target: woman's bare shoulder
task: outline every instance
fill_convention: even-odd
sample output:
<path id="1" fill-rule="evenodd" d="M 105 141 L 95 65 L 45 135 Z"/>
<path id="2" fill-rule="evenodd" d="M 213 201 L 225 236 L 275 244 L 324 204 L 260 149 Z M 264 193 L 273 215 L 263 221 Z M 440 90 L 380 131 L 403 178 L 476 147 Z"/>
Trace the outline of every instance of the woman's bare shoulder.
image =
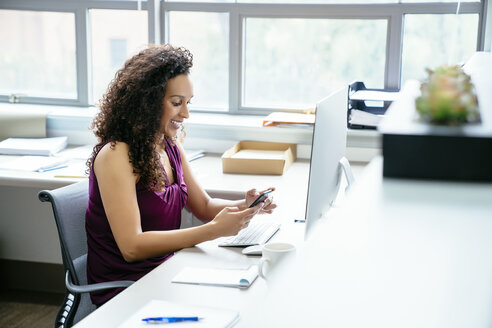
<path id="1" fill-rule="evenodd" d="M 113 143 L 109 142 L 101 148 L 95 160 L 94 165 L 96 172 L 103 168 L 110 169 L 121 169 L 126 168 L 132 172 L 133 172 L 132 166 L 129 159 L 129 147 L 127 143 L 117 141 Z"/>
<path id="2" fill-rule="evenodd" d="M 115 141 L 117 142 L 109 142 L 102 147 L 99 152 L 97 158 L 102 157 L 100 158 L 105 158 L 109 157 L 110 158 L 126 155 L 128 158 L 129 146 L 127 143 L 123 142 Z"/>

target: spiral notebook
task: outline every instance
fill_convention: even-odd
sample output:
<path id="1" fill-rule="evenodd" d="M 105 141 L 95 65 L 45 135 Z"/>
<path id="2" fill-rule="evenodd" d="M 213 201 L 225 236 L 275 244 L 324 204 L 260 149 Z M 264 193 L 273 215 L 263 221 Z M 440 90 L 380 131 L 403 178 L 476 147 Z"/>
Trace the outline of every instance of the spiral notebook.
<path id="1" fill-rule="evenodd" d="M 178 283 L 204 285 L 242 288 L 248 288 L 256 279 L 258 275 L 258 266 L 253 265 L 245 269 L 228 269 L 206 268 L 186 267 L 177 275 L 173 278 L 172 283 Z"/>

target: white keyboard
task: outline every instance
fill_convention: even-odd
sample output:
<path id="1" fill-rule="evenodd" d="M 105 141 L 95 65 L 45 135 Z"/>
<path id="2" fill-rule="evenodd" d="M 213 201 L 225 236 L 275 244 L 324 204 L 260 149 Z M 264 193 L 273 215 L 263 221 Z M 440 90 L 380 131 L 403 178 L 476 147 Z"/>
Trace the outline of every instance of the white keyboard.
<path id="1" fill-rule="evenodd" d="M 265 243 L 280 229 L 280 224 L 275 222 L 270 222 L 251 222 L 249 226 L 241 231 L 235 236 L 229 237 L 220 243 L 219 246 L 231 246 L 242 247 L 256 245 L 260 245 Z"/>

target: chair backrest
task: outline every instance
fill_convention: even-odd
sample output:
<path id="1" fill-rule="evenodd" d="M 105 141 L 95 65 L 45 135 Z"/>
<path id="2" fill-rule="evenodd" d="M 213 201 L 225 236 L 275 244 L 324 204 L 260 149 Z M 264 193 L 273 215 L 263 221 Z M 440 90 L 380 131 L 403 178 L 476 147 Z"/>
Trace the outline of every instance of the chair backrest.
<path id="1" fill-rule="evenodd" d="M 68 272 L 73 283 L 79 285 L 83 285 L 87 284 L 86 268 L 87 260 L 87 243 L 85 225 L 85 215 L 88 203 L 88 179 L 84 181 L 53 190 L 43 190 L 38 193 L 38 198 L 42 201 L 51 203 L 58 232 L 63 262 L 64 268 Z M 61 321 L 63 327 L 69 327 L 79 321 L 95 309 L 88 294 L 71 295 L 68 292 L 68 296 L 73 302 L 72 311 L 67 311 L 70 313 L 63 314 L 65 306 L 64 305 L 57 317 L 55 328 L 60 321 L 60 317 L 64 317 Z"/>
<path id="2" fill-rule="evenodd" d="M 63 262 L 65 269 L 69 271 L 73 282 L 77 284 L 86 283 L 80 279 L 75 269 L 74 261 L 78 258 L 87 254 L 87 243 L 85 227 L 85 214 L 88 203 L 88 181 L 86 180 L 80 182 L 50 191 L 46 190 L 41 191 L 38 195 L 39 199 L 44 202 L 48 201 L 51 202 L 60 240 Z"/>

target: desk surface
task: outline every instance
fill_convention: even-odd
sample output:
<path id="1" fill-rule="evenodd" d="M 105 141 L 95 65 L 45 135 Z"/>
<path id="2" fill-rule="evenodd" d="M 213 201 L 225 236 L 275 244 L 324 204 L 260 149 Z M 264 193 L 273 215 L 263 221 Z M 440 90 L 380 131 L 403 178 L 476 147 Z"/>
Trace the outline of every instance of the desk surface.
<path id="1" fill-rule="evenodd" d="M 32 172 L 0 169 L 0 186 L 31 187 L 42 189 L 53 189 L 65 186 L 69 184 L 81 181 L 81 178 L 65 177 L 56 177 L 57 175 L 74 176 L 83 176 L 86 168 L 85 164 L 85 160 L 70 159 L 67 163 L 69 167 L 47 172 Z M 0 155 L 0 162 L 5 161 L 9 161 L 17 156 L 5 155 Z"/>
<path id="2" fill-rule="evenodd" d="M 160 299 L 198 305 L 206 305 L 239 310 L 241 318 L 236 327 L 316 327 L 320 326 L 349 327 L 490 327 L 492 323 L 492 240 L 492 184 L 480 184 L 383 179 L 381 175 L 382 164 L 380 159 L 369 165 L 343 205 L 318 224 L 312 238 L 306 243 L 302 243 L 302 225 L 287 224 L 277 238 L 293 239 L 299 247 L 296 258 L 277 269 L 276 276 L 266 282 L 260 278 L 247 290 L 219 287 L 172 284 L 171 279 L 185 266 L 194 265 L 202 267 L 239 267 L 257 263 L 258 259 L 241 255 L 239 250 L 216 247 L 216 241 L 208 242 L 180 251 L 169 261 L 160 266 L 79 323 L 78 327 L 106 326 L 115 327 L 151 299 Z"/>
<path id="3" fill-rule="evenodd" d="M 256 307 L 257 315 L 243 320 L 251 327 L 267 326 L 281 319 L 280 326 L 285 327 L 417 327 L 491 327 L 492 323 L 492 221 L 492 184 L 481 184 L 388 179 L 382 179 L 382 159 L 369 164 L 365 175 L 347 198 L 347 203 L 338 213 L 319 223 L 312 239 L 298 252 L 298 257 L 282 271 L 261 307 Z M 286 297 L 310 302 L 298 302 L 295 314 L 279 310 L 289 307 Z"/>

